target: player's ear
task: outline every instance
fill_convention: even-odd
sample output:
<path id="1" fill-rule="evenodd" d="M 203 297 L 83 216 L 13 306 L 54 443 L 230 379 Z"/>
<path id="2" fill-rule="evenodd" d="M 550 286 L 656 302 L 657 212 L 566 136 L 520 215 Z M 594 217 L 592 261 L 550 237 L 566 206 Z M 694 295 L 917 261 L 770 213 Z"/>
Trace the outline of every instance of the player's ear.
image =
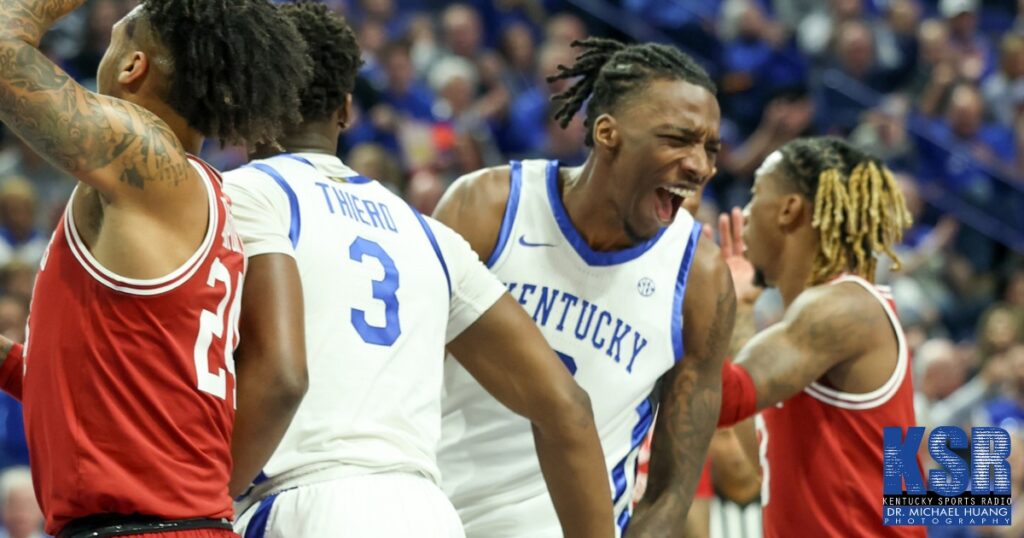
<path id="1" fill-rule="evenodd" d="M 123 86 L 136 86 L 141 82 L 150 69 L 150 58 L 145 52 L 139 51 L 135 51 L 123 58 L 118 68 L 117 80 Z"/>
<path id="2" fill-rule="evenodd" d="M 351 94 L 346 94 L 345 100 L 338 112 L 339 117 L 338 122 L 340 129 L 345 130 L 352 123 L 353 103 Z"/>
<path id="3" fill-rule="evenodd" d="M 779 208 L 778 219 L 780 226 L 786 229 L 791 229 L 799 226 L 803 218 L 810 216 L 810 203 L 806 198 L 797 193 L 792 193 L 780 196 L 779 201 Z"/>
<path id="4" fill-rule="evenodd" d="M 602 146 L 612 151 L 617 149 L 621 141 L 617 125 L 616 119 L 607 113 L 601 115 L 596 119 L 592 128 L 593 138 L 595 147 Z"/>

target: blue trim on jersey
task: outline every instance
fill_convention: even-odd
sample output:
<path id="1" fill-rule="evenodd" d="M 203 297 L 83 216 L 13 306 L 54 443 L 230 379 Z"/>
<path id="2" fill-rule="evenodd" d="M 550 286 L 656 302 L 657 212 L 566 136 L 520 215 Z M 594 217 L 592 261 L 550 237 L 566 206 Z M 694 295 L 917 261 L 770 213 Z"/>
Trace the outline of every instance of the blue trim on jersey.
<path id="1" fill-rule="evenodd" d="M 617 519 L 617 525 L 620 530 L 619 536 L 626 536 L 626 531 L 628 527 L 631 520 L 632 513 L 627 509 L 621 513 Z"/>
<path id="2" fill-rule="evenodd" d="M 661 228 L 653 238 L 623 250 L 607 252 L 594 251 L 586 241 L 579 233 L 567 213 L 559 191 L 558 170 L 558 161 L 553 160 L 548 162 L 547 176 L 548 196 L 553 215 L 564 236 L 583 260 L 591 266 L 608 266 L 631 261 L 642 255 L 655 245 L 668 227 Z"/>
<path id="3" fill-rule="evenodd" d="M 285 153 L 274 156 L 273 158 L 278 158 L 278 157 L 291 159 L 314 168 L 315 170 L 316 166 L 311 161 L 299 155 L 290 153 Z M 356 184 L 364 184 L 372 182 L 373 180 L 367 177 L 359 175 L 344 178 L 346 182 Z"/>
<path id="4" fill-rule="evenodd" d="M 615 487 L 613 501 L 616 505 L 626 492 L 628 483 L 625 466 L 630 457 L 636 453 L 646 437 L 654 420 L 653 408 L 650 398 L 645 398 L 636 408 L 639 419 L 632 431 L 630 449 L 627 453 L 613 468 L 611 472 L 612 483 Z M 628 505 L 619 516 L 617 522 L 621 530 L 620 536 L 625 534 L 625 527 L 628 523 L 631 516 Z M 633 475 L 635 476 L 636 470 L 634 461 Z"/>
<path id="5" fill-rule="evenodd" d="M 274 494 L 261 500 L 253 516 L 248 523 L 243 538 L 264 538 L 267 528 L 269 516 L 278 494 Z"/>
<path id="6" fill-rule="evenodd" d="M 683 333 L 683 303 L 686 286 L 692 263 L 701 234 L 702 224 L 695 221 L 681 264 L 676 283 L 672 311 L 671 333 L 675 359 L 676 363 L 682 359 L 684 352 Z"/>
<path id="7" fill-rule="evenodd" d="M 294 249 L 297 245 L 301 232 L 301 218 L 298 199 L 296 193 L 281 175 L 274 169 L 268 165 L 263 163 L 252 163 L 249 165 L 259 170 L 272 177 L 275 181 L 284 191 L 289 201 L 290 213 L 290 223 L 288 236 Z"/>
<path id="8" fill-rule="evenodd" d="M 450 297 L 452 293 L 452 286 L 449 271 L 441 250 L 434 234 L 429 225 L 419 211 L 418 211 L 410 206 L 411 209 L 423 228 L 430 243 L 440 263 L 445 275 Z"/>
<path id="9" fill-rule="evenodd" d="M 485 265 L 490 268 L 495 264 L 504 250 L 508 242 L 517 213 L 520 198 L 522 179 L 522 163 L 519 161 L 511 161 L 510 184 L 510 191 L 505 210 L 497 242 L 495 247 Z"/>
<path id="10" fill-rule="evenodd" d="M 304 164 L 315 168 L 315 166 L 312 162 L 305 158 L 299 155 L 290 153 L 283 153 L 274 157 L 279 157 L 288 158 L 299 162 Z"/>
<path id="11" fill-rule="evenodd" d="M 257 476 L 253 481 L 252 484 L 254 485 L 258 485 L 268 480 L 268 477 L 262 469 Z"/>

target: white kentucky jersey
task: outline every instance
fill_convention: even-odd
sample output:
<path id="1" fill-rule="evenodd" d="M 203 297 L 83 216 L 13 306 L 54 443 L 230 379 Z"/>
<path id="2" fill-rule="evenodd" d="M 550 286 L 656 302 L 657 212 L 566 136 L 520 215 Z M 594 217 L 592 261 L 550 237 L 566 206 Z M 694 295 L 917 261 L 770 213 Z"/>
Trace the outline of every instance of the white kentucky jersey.
<path id="1" fill-rule="evenodd" d="M 570 220 L 559 194 L 558 165 L 555 161 L 512 162 L 509 195 L 497 243 L 487 263 L 536 322 L 549 343 L 589 395 L 606 459 L 619 534 L 624 532 L 632 513 L 631 501 L 639 448 L 653 421 L 655 408 L 650 397 L 657 381 L 683 357 L 683 301 L 688 274 L 700 234 L 700 227 L 686 211 L 680 211 L 674 222 L 649 240 L 622 251 L 600 252 L 592 250 Z M 478 385 L 458 363 L 448 360 L 445 367 L 445 388 L 442 444 L 439 453 L 444 488 L 463 518 L 468 536 L 541 536 L 540 532 L 516 526 L 525 519 L 547 518 L 547 526 L 528 523 L 531 528 L 559 528 L 538 463 L 529 422 L 507 410 Z M 501 516 L 518 505 L 536 503 L 535 497 L 544 497 L 545 513 Z"/>
<path id="2" fill-rule="evenodd" d="M 358 175 L 334 156 L 301 152 L 260 160 L 225 175 L 226 190 L 232 201 L 232 212 L 249 258 L 272 252 L 294 256 L 302 283 L 309 389 L 279 447 L 259 476 L 253 494 L 327 479 L 373 473 L 408 472 L 439 482 L 435 453 L 440 435 L 440 404 L 445 344 L 474 322 L 506 291 L 461 237 L 446 226 L 421 215 L 379 183 Z"/>

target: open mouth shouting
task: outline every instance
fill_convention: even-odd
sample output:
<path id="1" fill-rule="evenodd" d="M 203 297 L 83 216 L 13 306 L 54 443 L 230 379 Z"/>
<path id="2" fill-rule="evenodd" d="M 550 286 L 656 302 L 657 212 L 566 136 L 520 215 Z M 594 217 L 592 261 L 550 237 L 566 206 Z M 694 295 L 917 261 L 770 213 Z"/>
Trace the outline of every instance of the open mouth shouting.
<path id="1" fill-rule="evenodd" d="M 674 219 L 684 199 L 697 195 L 697 187 L 673 185 L 658 187 L 656 190 L 656 195 L 655 212 L 658 219 L 661 223 L 666 225 L 671 223 Z"/>

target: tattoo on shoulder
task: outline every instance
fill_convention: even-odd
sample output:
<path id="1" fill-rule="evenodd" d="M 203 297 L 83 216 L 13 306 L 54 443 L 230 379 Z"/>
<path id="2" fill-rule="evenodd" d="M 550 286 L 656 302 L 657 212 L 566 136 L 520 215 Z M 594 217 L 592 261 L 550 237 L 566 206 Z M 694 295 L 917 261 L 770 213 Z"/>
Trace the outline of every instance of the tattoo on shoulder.
<path id="1" fill-rule="evenodd" d="M 72 174 L 87 173 L 115 165 L 120 182 L 142 190 L 149 181 L 171 181 L 175 186 L 187 176 L 188 161 L 183 159 L 184 149 L 168 126 L 153 114 L 135 105 L 89 92 L 79 86 L 65 73 L 34 47 L 26 45 L 7 47 L 0 51 L 0 119 L 42 155 Z"/>
<path id="2" fill-rule="evenodd" d="M 802 313 L 799 320 L 794 320 L 793 327 L 794 336 L 805 341 L 811 350 L 830 349 L 837 356 L 851 356 L 863 348 L 866 342 L 870 342 L 875 325 L 873 322 L 878 313 L 869 308 L 849 308 L 841 301 L 822 301 L 821 307 Z"/>

